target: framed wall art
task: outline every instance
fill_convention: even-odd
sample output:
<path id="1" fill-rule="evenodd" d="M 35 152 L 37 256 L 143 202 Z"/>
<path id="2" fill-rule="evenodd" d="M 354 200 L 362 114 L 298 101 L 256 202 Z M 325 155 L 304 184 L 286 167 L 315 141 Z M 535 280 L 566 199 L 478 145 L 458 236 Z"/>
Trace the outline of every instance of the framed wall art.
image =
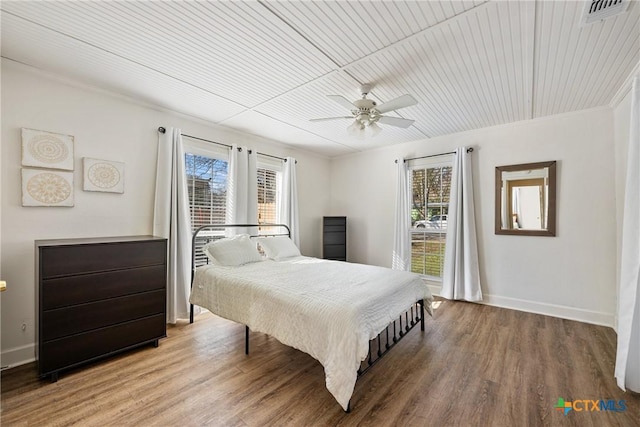
<path id="1" fill-rule="evenodd" d="M 83 158 L 83 189 L 86 191 L 124 193 L 124 170 L 125 164 L 121 162 L 88 158 Z"/>
<path id="2" fill-rule="evenodd" d="M 74 206 L 73 172 L 69 172 L 26 168 L 22 168 L 22 206 L 59 206 L 70 207 Z"/>
<path id="3" fill-rule="evenodd" d="M 74 170 L 74 136 L 61 134 L 26 128 L 22 128 L 22 166 L 27 166 L 53 169 L 70 170 Z"/>

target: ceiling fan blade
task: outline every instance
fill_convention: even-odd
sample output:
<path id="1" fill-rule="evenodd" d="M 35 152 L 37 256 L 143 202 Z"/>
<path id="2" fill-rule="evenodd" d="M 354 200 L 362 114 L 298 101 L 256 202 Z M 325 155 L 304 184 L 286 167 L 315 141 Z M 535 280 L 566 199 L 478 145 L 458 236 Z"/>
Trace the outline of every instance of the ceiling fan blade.
<path id="1" fill-rule="evenodd" d="M 337 103 L 346 108 L 349 110 L 356 108 L 353 103 L 347 100 L 347 99 L 340 95 L 327 95 L 328 97 Z"/>
<path id="2" fill-rule="evenodd" d="M 406 94 L 399 97 L 382 104 L 376 107 L 377 111 L 382 114 L 387 112 L 392 111 L 413 105 L 417 104 L 417 100 L 410 95 Z"/>
<path id="3" fill-rule="evenodd" d="M 413 120 L 395 117 L 385 116 L 383 116 L 378 119 L 378 123 L 380 123 L 403 128 L 407 128 L 412 125 L 415 121 Z"/>
<path id="4" fill-rule="evenodd" d="M 343 116 L 339 117 L 334 117 L 322 118 L 318 118 L 310 119 L 310 121 L 326 121 L 344 119 L 352 119 L 353 121 L 354 117 L 352 116 Z"/>

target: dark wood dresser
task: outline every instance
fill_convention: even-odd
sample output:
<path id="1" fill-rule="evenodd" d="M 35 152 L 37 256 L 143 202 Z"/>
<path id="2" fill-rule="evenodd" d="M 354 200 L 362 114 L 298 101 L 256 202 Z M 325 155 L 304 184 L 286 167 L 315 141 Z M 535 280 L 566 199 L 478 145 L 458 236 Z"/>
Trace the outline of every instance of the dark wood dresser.
<path id="1" fill-rule="evenodd" d="M 347 256 L 346 247 L 346 222 L 347 220 L 345 216 L 325 216 L 323 219 L 323 258 L 333 260 L 346 261 Z"/>
<path id="2" fill-rule="evenodd" d="M 103 238 L 50 240 L 35 241 L 36 256 L 37 306 L 37 340 L 36 355 L 40 377 L 50 376 L 56 382 L 60 371 L 138 346 L 151 343 L 157 346 L 159 339 L 166 336 L 166 301 L 167 239 L 150 236 L 130 236 Z"/>

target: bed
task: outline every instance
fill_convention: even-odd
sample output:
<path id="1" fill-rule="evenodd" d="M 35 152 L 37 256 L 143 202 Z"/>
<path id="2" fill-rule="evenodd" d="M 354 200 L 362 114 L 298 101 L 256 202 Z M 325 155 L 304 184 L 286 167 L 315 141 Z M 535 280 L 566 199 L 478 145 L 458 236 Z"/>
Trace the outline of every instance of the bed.
<path id="1" fill-rule="evenodd" d="M 269 233 L 254 233 L 257 226 L 243 225 L 209 225 L 197 230 L 193 238 L 193 278 L 190 304 L 206 308 L 216 315 L 246 325 L 246 353 L 249 349 L 249 331 L 265 333 L 292 347 L 307 353 L 319 361 L 325 369 L 326 387 L 345 411 L 350 411 L 350 400 L 358 377 L 372 366 L 411 329 L 419 323 L 424 331 L 424 310 L 431 314 L 432 297 L 420 275 L 380 267 L 319 259 L 302 256 L 289 238 L 289 229 L 283 225 L 261 226 Z M 253 232 L 219 240 L 204 245 L 204 249 L 213 263 L 195 267 L 197 258 L 196 247 L 203 246 L 202 236 L 216 237 L 216 232 L 230 228 L 242 229 Z M 256 255 L 249 247 L 256 248 L 256 243 L 265 253 Z"/>

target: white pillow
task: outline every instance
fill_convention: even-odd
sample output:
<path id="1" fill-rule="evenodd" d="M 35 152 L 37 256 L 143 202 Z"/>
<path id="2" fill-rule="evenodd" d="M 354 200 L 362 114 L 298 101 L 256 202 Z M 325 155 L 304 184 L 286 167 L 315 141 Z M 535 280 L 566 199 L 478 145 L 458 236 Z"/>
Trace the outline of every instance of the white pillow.
<path id="1" fill-rule="evenodd" d="M 265 254 L 269 258 L 277 261 L 282 259 L 301 255 L 300 251 L 290 238 L 286 236 L 274 236 L 272 237 L 262 237 L 257 239 Z"/>
<path id="2" fill-rule="evenodd" d="M 247 234 L 241 234 L 230 238 L 225 238 L 214 241 L 204 246 L 203 251 L 212 262 L 213 264 L 225 266 L 238 266 L 253 262 L 261 261 L 262 257 L 257 249 L 256 245 Z"/>

